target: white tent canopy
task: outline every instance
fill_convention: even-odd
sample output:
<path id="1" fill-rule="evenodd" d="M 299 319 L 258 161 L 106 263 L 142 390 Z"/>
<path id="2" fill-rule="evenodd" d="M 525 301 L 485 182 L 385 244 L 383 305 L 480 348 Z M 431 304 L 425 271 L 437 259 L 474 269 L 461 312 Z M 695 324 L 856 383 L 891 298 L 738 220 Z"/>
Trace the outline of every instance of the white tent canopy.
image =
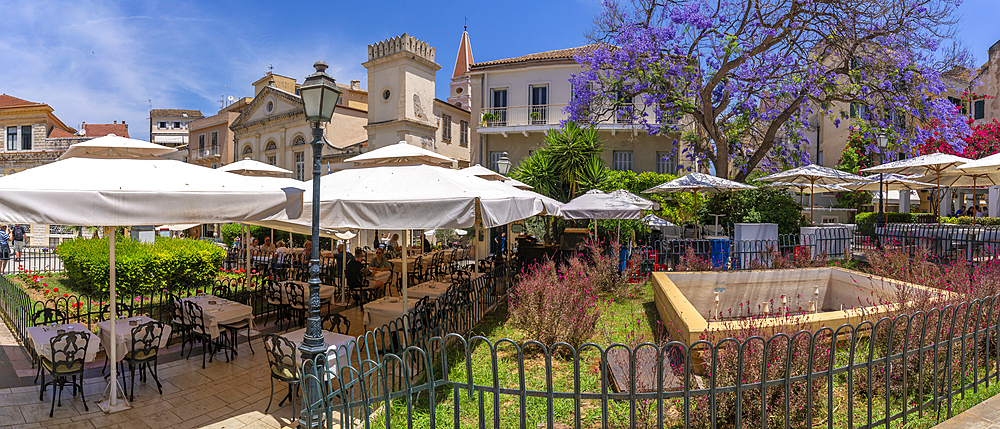
<path id="1" fill-rule="evenodd" d="M 654 215 L 650 214 L 642 219 L 643 223 L 651 227 L 673 227 L 678 226 L 671 222 Z"/>
<path id="2" fill-rule="evenodd" d="M 253 160 L 249 158 L 244 159 L 218 168 L 218 170 L 237 174 L 247 176 L 282 177 L 290 177 L 293 173 L 292 171 L 258 161 Z"/>
<path id="3" fill-rule="evenodd" d="M 376 164 L 405 163 L 410 163 L 414 162 L 435 165 L 453 166 L 455 160 L 428 150 L 409 144 L 404 141 L 401 141 L 396 144 L 387 146 L 373 150 L 369 152 L 346 159 L 345 161 L 355 163 L 359 165 Z"/>
<path id="4" fill-rule="evenodd" d="M 201 224 L 170 224 L 166 225 L 161 225 L 154 228 L 159 231 L 165 230 L 174 231 L 184 231 L 198 226 Z"/>
<path id="5" fill-rule="evenodd" d="M 954 155 L 939 153 L 933 153 L 912 158 L 900 160 L 862 169 L 864 172 L 875 173 L 919 174 L 925 176 L 918 180 L 935 184 L 937 189 L 936 195 L 939 209 L 941 195 L 940 188 L 943 182 L 942 176 L 946 175 L 946 171 L 968 163 L 972 160 Z"/>
<path id="6" fill-rule="evenodd" d="M 605 193 L 599 190 L 591 190 L 563 205 L 559 212 L 562 217 L 566 219 L 638 219 L 642 218 L 642 208 L 636 205 Z"/>
<path id="7" fill-rule="evenodd" d="M 510 179 L 504 182 L 507 183 L 517 188 L 527 190 L 534 189 L 534 187 L 519 181 L 515 179 Z"/>

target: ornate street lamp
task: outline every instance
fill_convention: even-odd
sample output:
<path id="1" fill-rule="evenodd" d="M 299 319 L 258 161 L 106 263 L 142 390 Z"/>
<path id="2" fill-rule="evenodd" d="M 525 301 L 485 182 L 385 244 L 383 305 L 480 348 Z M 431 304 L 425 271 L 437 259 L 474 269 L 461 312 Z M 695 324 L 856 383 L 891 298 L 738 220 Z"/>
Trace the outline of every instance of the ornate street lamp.
<path id="1" fill-rule="evenodd" d="M 505 176 L 508 174 L 511 167 L 511 163 L 508 157 L 508 154 L 505 150 L 501 155 L 500 159 L 496 162 L 497 168 L 499 174 Z"/>
<path id="2" fill-rule="evenodd" d="M 309 271 L 310 277 L 308 281 L 310 290 L 309 312 L 304 339 L 299 348 L 304 361 L 325 353 L 328 347 L 323 338 L 320 315 L 320 300 L 319 295 L 320 283 L 319 250 L 320 246 L 319 227 L 319 211 L 321 166 L 320 162 L 324 144 L 322 124 L 330 121 L 341 93 L 334 80 L 324 72 L 328 66 L 325 62 L 319 61 L 314 64 L 316 72 L 306 78 L 299 90 L 304 106 L 306 120 L 311 123 L 313 138 L 311 145 L 313 149 L 313 194 L 311 234 L 312 245 Z"/>

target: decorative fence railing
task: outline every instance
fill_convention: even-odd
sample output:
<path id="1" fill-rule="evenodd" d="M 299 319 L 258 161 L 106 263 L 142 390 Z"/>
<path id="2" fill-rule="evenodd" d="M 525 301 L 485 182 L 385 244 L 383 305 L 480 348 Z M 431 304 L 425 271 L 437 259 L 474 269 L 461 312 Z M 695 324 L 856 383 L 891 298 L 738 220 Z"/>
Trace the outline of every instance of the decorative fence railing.
<path id="1" fill-rule="evenodd" d="M 7 275 L 15 274 L 25 270 L 29 271 L 40 272 L 46 271 L 51 272 L 60 272 L 65 269 L 54 248 L 34 247 L 23 247 L 19 255 L 15 255 L 12 247 L 10 257 L 5 265 L 1 267 L 0 274 Z"/>
<path id="2" fill-rule="evenodd" d="M 701 262 L 705 269 L 731 270 L 761 269 L 813 260 L 825 260 L 842 259 L 850 257 L 853 242 L 856 236 L 846 228 L 822 228 L 808 234 L 780 234 L 776 240 L 738 240 L 727 238 L 689 239 L 661 239 L 647 245 L 637 246 L 630 250 L 630 254 L 639 260 L 641 270 L 645 273 L 653 271 L 673 271 L 686 264 L 690 265 L 696 262 Z"/>
<path id="3" fill-rule="evenodd" d="M 924 253 L 931 259 L 941 261 L 952 261 L 963 260 L 974 263 L 997 259 L 1000 254 L 1000 226 L 916 224 L 862 224 L 857 227 L 854 241 L 855 249 L 861 251 L 883 248 L 898 248 Z"/>
<path id="4" fill-rule="evenodd" d="M 995 296 L 938 309 L 791 334 L 697 342 L 689 346 L 679 342 L 609 345 L 585 344 L 576 349 L 565 343 L 551 345 L 455 334 L 436 336 L 401 350 L 378 353 L 366 335 L 343 357 L 303 363 L 303 417 L 310 427 L 477 427 L 481 428 L 590 427 L 662 428 L 667 427 L 804 427 L 853 428 L 896 427 L 922 416 L 952 417 L 952 400 L 1000 382 L 1000 360 L 998 356 L 1000 301 Z"/>

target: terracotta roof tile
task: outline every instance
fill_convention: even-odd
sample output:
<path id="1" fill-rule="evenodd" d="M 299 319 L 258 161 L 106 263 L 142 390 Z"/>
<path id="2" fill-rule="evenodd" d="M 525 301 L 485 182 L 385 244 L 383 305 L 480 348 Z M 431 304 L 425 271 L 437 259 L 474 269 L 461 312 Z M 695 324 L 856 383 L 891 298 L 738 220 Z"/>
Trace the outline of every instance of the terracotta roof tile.
<path id="1" fill-rule="evenodd" d="M 79 137 L 78 135 L 70 133 L 62 129 L 58 128 L 54 128 L 49 132 L 48 138 L 62 138 Z"/>
<path id="2" fill-rule="evenodd" d="M 183 117 L 185 113 L 189 118 L 200 118 L 204 117 L 200 110 L 178 109 L 152 109 L 149 114 L 153 117 Z"/>
<path id="3" fill-rule="evenodd" d="M 84 128 L 86 132 L 85 137 L 100 137 L 112 134 L 121 137 L 129 138 L 128 129 L 127 124 L 122 123 L 120 124 L 84 124 Z"/>
<path id="4" fill-rule="evenodd" d="M 0 95 L 0 108 L 22 106 L 27 106 L 40 104 L 42 103 L 38 103 L 32 102 L 4 94 Z"/>
<path id="5" fill-rule="evenodd" d="M 591 49 L 597 45 L 592 44 L 578 47 L 554 50 L 536 53 L 511 58 L 495 60 L 486 62 L 471 64 L 470 69 L 478 69 L 495 66 L 535 61 L 572 59 L 578 54 L 587 49 Z"/>

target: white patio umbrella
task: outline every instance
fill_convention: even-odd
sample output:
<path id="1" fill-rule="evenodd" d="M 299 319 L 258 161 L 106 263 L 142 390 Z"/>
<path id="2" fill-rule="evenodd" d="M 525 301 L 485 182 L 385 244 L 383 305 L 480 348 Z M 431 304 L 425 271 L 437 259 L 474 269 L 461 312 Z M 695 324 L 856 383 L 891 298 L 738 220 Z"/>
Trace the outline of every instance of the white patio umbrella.
<path id="1" fill-rule="evenodd" d="M 383 147 L 345 160 L 359 165 L 380 164 L 419 163 L 434 165 L 452 166 L 455 162 L 455 160 L 428 150 L 409 144 L 405 141 L 401 141 L 396 144 Z"/>
<path id="2" fill-rule="evenodd" d="M 695 196 L 695 226 L 696 238 L 698 235 L 698 200 L 696 194 L 700 192 L 711 193 L 717 193 L 727 190 L 756 189 L 753 186 L 697 172 L 693 172 L 688 174 L 643 191 L 643 193 L 657 193 L 690 192 Z"/>
<path id="3" fill-rule="evenodd" d="M 568 219 L 642 219 L 642 207 L 599 190 L 590 190 L 560 207 L 560 214 L 563 218 Z"/>
<path id="4" fill-rule="evenodd" d="M 488 180 L 493 180 L 506 181 L 511 180 L 510 178 L 493 171 L 484 167 L 480 163 L 475 165 L 459 170 L 471 175 L 472 175 Z"/>
<path id="5" fill-rule="evenodd" d="M 810 164 L 804 166 L 776 173 L 762 177 L 758 180 L 770 182 L 807 183 L 810 185 L 810 223 L 812 223 L 814 207 L 814 188 L 816 184 L 829 185 L 864 181 L 863 177 L 846 172 L 814 164 Z"/>
<path id="6" fill-rule="evenodd" d="M 931 188 L 935 185 L 917 181 L 911 179 L 921 177 L 891 173 L 889 174 L 882 173 L 865 176 L 865 182 L 859 182 L 843 184 L 842 186 L 851 190 L 860 191 L 879 191 L 879 202 L 880 206 L 884 204 L 884 199 L 887 196 L 879 189 L 883 187 L 885 191 L 895 190 L 900 191 L 904 190 L 906 191 Z"/>
<path id="7" fill-rule="evenodd" d="M 512 178 L 504 182 L 519 189 L 529 190 L 534 189 L 534 187 Z"/>
<path id="8" fill-rule="evenodd" d="M 609 194 L 616 198 L 627 201 L 645 210 L 659 210 L 659 203 L 649 200 L 623 189 L 619 189 L 609 192 Z"/>
<path id="9" fill-rule="evenodd" d="M 149 143 L 110 136 L 90 140 L 84 146 L 68 150 L 66 154 L 78 154 L 55 162 L 0 178 L 0 220 L 18 223 L 118 226 L 167 224 L 174 223 L 212 223 L 260 219 L 280 214 L 291 218 L 301 212 L 303 189 L 278 187 L 194 165 L 156 157 L 161 154 L 170 153 L 173 149 Z M 112 321 L 116 318 L 115 261 L 114 234 L 110 236 L 109 304 Z M 108 401 L 106 410 L 118 411 L 116 366 L 112 365 Z M 112 347 L 108 354 L 112 362 L 116 360 L 116 348 Z M 111 338 L 116 338 L 115 324 L 111 323 Z"/>
<path id="10" fill-rule="evenodd" d="M 941 180 L 947 170 L 969 163 L 970 159 L 948 154 L 938 153 L 933 153 L 912 158 L 900 160 L 862 169 L 862 171 L 870 173 L 892 173 L 912 175 L 924 175 L 918 180 L 930 183 L 935 183 L 937 190 L 937 204 L 940 216 Z"/>
<path id="11" fill-rule="evenodd" d="M 252 158 L 246 157 L 242 160 L 219 167 L 218 170 L 246 176 L 280 177 L 289 178 L 293 173 L 292 171 L 251 159 Z"/>
<path id="12" fill-rule="evenodd" d="M 820 184 L 811 186 L 805 183 L 777 182 L 772 182 L 771 186 L 783 188 L 793 189 L 800 194 L 800 204 L 803 204 L 804 193 L 812 194 L 813 192 L 817 193 L 836 192 L 848 192 L 851 190 L 838 185 L 824 185 Z"/>

